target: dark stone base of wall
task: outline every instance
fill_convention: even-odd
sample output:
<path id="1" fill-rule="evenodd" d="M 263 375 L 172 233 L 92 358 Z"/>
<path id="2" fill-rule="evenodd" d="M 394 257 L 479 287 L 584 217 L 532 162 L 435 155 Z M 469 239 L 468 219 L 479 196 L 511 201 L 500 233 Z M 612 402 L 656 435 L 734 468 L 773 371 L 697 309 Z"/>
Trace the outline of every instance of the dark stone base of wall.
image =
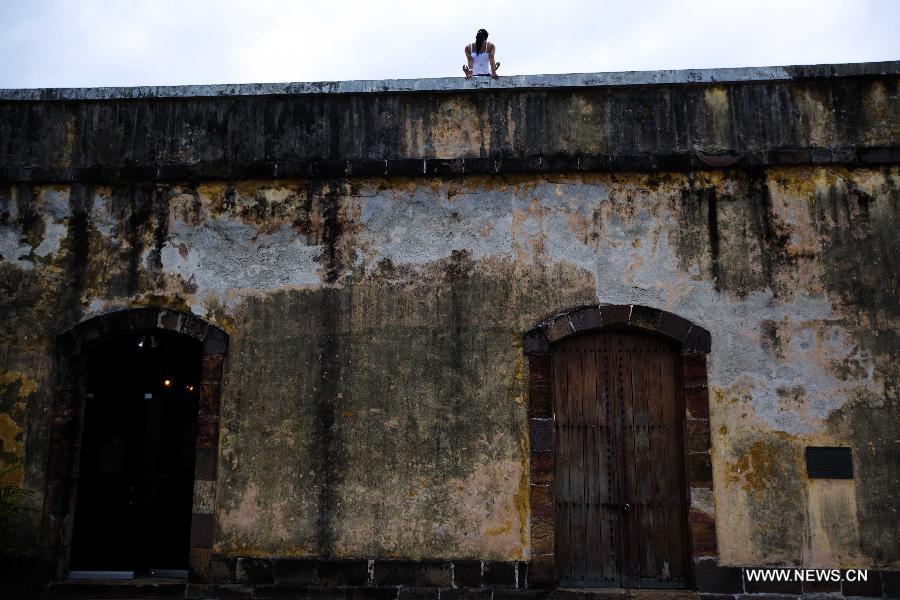
<path id="1" fill-rule="evenodd" d="M 744 568 L 718 565 L 718 558 L 699 558 L 694 561 L 695 586 L 702 600 L 788 600 L 792 598 L 878 598 L 893 599 L 900 598 L 900 572 L 868 570 L 868 580 L 863 582 L 840 582 L 750 581 Z"/>
<path id="2" fill-rule="evenodd" d="M 286 559 L 232 558 L 217 556 L 210 561 L 208 573 L 193 573 L 190 581 L 154 579 L 123 581 L 61 581 L 45 583 L 27 582 L 7 568 L 1 569 L 0 597 L 6 600 L 165 599 L 203 600 L 207 599 L 288 600 L 625 600 L 767 600 L 865 598 L 900 599 L 900 572 L 869 570 L 867 582 L 844 583 L 751 582 L 741 567 L 720 566 L 716 558 L 694 559 L 695 589 L 560 589 L 548 586 L 527 561 L 510 562 L 469 560 L 451 561 Z"/>

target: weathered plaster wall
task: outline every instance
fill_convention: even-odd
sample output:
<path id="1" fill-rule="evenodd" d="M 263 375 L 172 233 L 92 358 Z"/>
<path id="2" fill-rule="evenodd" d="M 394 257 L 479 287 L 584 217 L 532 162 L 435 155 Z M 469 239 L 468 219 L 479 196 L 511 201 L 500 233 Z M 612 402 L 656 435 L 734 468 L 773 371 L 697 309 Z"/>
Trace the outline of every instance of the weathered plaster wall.
<path id="1" fill-rule="evenodd" d="M 710 380 L 714 495 L 691 500 L 715 514 L 722 563 L 900 567 L 898 340 L 899 62 L 774 69 L 539 77 L 520 81 L 338 84 L 144 90 L 0 90 L 0 483 L 18 491 L 14 516 L 3 512 L 3 553 L 35 553 L 47 464 L 57 336 L 90 316 L 130 306 L 165 306 L 190 311 L 219 325 L 232 335 L 225 372 L 215 551 L 233 555 L 321 555 L 365 557 L 520 559 L 528 557 L 528 440 L 522 334 L 537 322 L 572 305 L 600 302 L 654 305 L 692 320 L 711 331 Z M 857 476 L 851 481 L 807 480 L 801 454 L 806 444 L 850 444 Z"/>
<path id="2" fill-rule="evenodd" d="M 3 356 L 0 453 L 5 481 L 26 487 L 38 507 L 44 478 L 55 335 L 85 318 L 124 306 L 161 304 L 187 309 L 224 327 L 232 335 L 225 378 L 216 550 L 230 554 L 514 558 L 528 556 L 527 431 L 521 334 L 538 321 L 565 307 L 594 301 L 655 305 L 704 325 L 713 335 L 710 372 L 715 498 L 703 499 L 717 514 L 722 562 L 736 564 L 781 563 L 816 565 L 900 566 L 898 483 L 897 238 L 900 171 L 895 167 L 848 169 L 834 166 L 725 171 L 372 179 L 212 182 L 196 185 L 0 186 Z M 809 481 L 801 461 L 804 444 L 851 444 L 858 476 L 852 481 Z M 33 542 L 37 524 L 33 511 L 17 537 L 25 548 Z"/>

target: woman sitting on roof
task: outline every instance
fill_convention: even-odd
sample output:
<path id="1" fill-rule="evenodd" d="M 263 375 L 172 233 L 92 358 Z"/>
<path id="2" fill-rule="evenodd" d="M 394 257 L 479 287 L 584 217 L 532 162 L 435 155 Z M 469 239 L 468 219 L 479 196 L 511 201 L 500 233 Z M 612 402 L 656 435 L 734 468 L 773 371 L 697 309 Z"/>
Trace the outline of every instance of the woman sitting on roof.
<path id="1" fill-rule="evenodd" d="M 494 61 L 496 48 L 494 44 L 487 42 L 488 32 L 484 29 L 479 29 L 476 35 L 476 39 L 474 44 L 468 44 L 465 48 L 465 53 L 468 64 L 463 66 L 463 70 L 465 74 L 466 78 L 488 76 L 496 79 L 498 76 L 496 71 L 499 67 L 501 63 Z"/>

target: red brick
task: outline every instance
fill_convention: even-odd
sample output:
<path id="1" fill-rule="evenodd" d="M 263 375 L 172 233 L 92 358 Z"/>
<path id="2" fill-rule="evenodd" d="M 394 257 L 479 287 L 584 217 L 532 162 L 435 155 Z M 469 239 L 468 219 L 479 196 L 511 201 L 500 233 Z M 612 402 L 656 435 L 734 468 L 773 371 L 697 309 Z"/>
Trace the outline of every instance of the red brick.
<path id="1" fill-rule="evenodd" d="M 705 419 L 695 419 L 686 421 L 686 437 L 685 444 L 687 453 L 704 453 L 709 451 L 711 446 L 710 441 L 710 430 L 709 421 Z"/>
<path id="2" fill-rule="evenodd" d="M 549 384 L 533 384 L 529 386 L 529 417 L 548 418 L 552 416 L 552 390 Z"/>
<path id="3" fill-rule="evenodd" d="M 531 516 L 532 520 L 544 518 L 554 518 L 554 507 L 553 488 L 549 486 L 532 485 L 530 489 L 530 496 Z"/>
<path id="4" fill-rule="evenodd" d="M 213 525 L 214 519 L 212 514 L 193 514 L 191 521 L 191 533 L 190 542 L 192 548 L 212 548 L 213 538 Z"/>
<path id="5" fill-rule="evenodd" d="M 696 387 L 686 388 L 685 393 L 685 398 L 686 408 L 689 418 L 700 419 L 709 419 L 709 391 L 706 385 Z"/>
<path id="6" fill-rule="evenodd" d="M 198 448 L 196 453 L 195 468 L 195 479 L 202 481 L 216 481 L 217 467 L 217 450 L 214 448 Z"/>
<path id="7" fill-rule="evenodd" d="M 531 451 L 536 452 L 554 451 L 554 426 L 553 421 L 548 418 L 531 418 L 529 421 L 531 439 L 530 437 Z"/>
<path id="8" fill-rule="evenodd" d="M 709 332 L 701 327 L 693 326 L 687 335 L 683 343 L 683 351 L 690 354 L 697 353 L 705 354 L 710 352 L 711 346 L 711 336 Z"/>
<path id="9" fill-rule="evenodd" d="M 691 487 L 707 487 L 711 485 L 712 477 L 711 461 L 709 454 L 703 453 L 692 453 L 688 455 L 688 467 L 689 483 Z"/>
<path id="10" fill-rule="evenodd" d="M 552 367 L 552 358 L 548 355 L 534 355 L 529 358 L 529 381 L 530 385 L 541 384 L 549 385 L 551 379 Z"/>
<path id="11" fill-rule="evenodd" d="M 542 484 L 547 485 L 552 484 L 554 478 L 555 458 L 553 452 L 531 452 L 530 475 L 531 484 Z"/>
<path id="12" fill-rule="evenodd" d="M 199 411 L 200 415 L 213 416 L 218 416 L 220 413 L 220 386 L 218 382 L 215 383 L 203 383 L 200 388 L 199 407 Z"/>
<path id="13" fill-rule="evenodd" d="M 689 514 L 689 523 L 708 523 L 715 524 L 715 518 L 708 513 L 692 508 Z"/>
<path id="14" fill-rule="evenodd" d="M 685 384 L 686 387 L 693 387 L 707 385 L 707 367 L 705 355 L 688 355 L 683 357 L 683 369 Z"/>
<path id="15" fill-rule="evenodd" d="M 716 527 L 714 523 L 690 522 L 692 549 L 693 556 L 708 556 L 717 555 Z"/>
<path id="16" fill-rule="evenodd" d="M 218 448 L 219 426 L 219 417 L 215 416 L 202 416 L 198 418 L 197 445 L 198 448 Z"/>
<path id="17" fill-rule="evenodd" d="M 542 515 L 538 518 L 532 517 L 531 522 L 531 536 L 532 550 L 533 554 L 548 554 L 554 552 L 554 521 L 552 516 L 546 516 Z"/>
<path id="18" fill-rule="evenodd" d="M 210 580 L 210 569 L 211 550 L 204 548 L 195 548 L 190 549 L 189 567 L 190 566 L 191 581 L 205 582 Z"/>
<path id="19" fill-rule="evenodd" d="M 221 381 L 222 369 L 224 358 L 224 354 L 204 354 L 202 358 L 202 382 L 214 383 L 218 383 Z"/>
<path id="20" fill-rule="evenodd" d="M 528 587 L 532 588 L 549 587 L 555 585 L 554 562 L 554 554 L 547 554 L 545 555 L 538 555 L 534 556 L 528 565 Z"/>

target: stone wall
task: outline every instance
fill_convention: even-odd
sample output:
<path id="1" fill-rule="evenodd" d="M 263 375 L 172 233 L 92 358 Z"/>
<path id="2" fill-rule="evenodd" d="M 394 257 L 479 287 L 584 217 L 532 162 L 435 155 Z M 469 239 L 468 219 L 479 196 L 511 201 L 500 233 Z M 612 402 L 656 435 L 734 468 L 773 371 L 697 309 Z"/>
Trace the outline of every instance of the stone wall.
<path id="1" fill-rule="evenodd" d="M 604 304 L 655 306 L 709 330 L 708 383 L 712 489 L 693 493 L 692 509 L 715 518 L 714 552 L 722 565 L 900 568 L 898 405 L 898 132 L 897 63 L 871 73 L 781 81 L 545 89 L 463 89 L 416 92 L 48 101 L 10 99 L 0 102 L 0 341 L 0 481 L 25 490 L 22 512 L 5 544 L 8 555 L 37 553 L 56 384 L 58 337 L 86 319 L 128 307 L 163 307 L 191 313 L 225 330 L 231 338 L 223 374 L 213 556 L 237 557 L 529 561 L 531 553 L 528 394 L 529 369 L 523 350 L 524 334 L 547 318 L 574 306 Z M 808 480 L 802 452 L 807 445 L 850 445 L 856 474 L 853 480 Z"/>

